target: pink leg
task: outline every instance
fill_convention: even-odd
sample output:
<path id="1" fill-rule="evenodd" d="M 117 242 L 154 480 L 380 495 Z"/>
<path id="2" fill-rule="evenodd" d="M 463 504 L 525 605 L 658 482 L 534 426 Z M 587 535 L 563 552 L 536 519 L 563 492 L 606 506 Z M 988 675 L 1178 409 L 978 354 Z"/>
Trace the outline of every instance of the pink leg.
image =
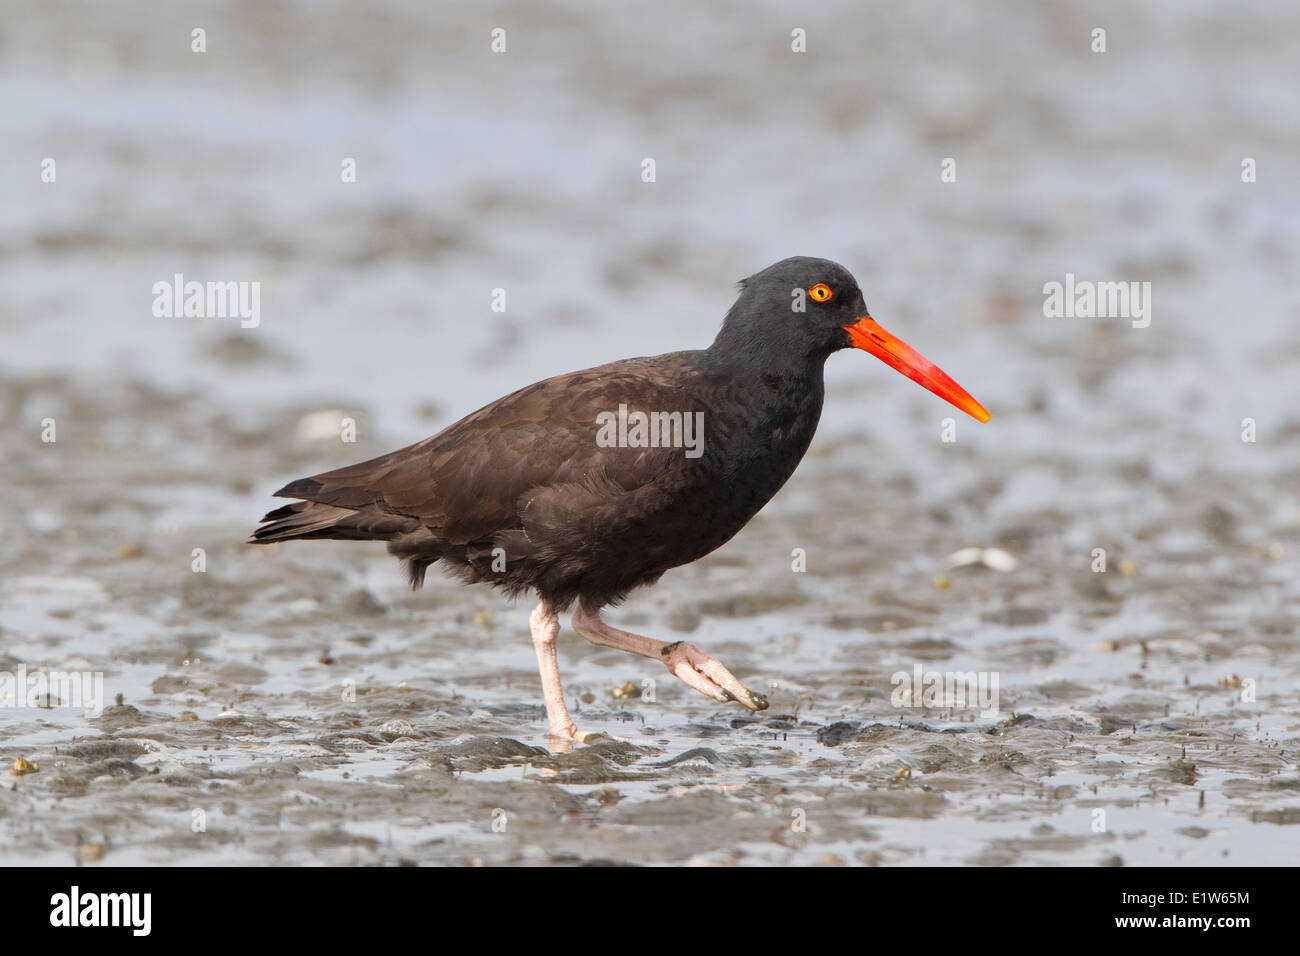
<path id="1" fill-rule="evenodd" d="M 579 731 L 573 722 L 566 708 L 558 667 L 556 643 L 560 627 L 557 613 L 543 600 L 530 615 L 530 626 L 539 666 L 551 736 L 561 741 L 584 742 L 589 735 Z"/>
<path id="2" fill-rule="evenodd" d="M 617 629 L 604 622 L 598 613 L 579 602 L 572 619 L 573 628 L 594 644 L 616 648 L 663 662 L 673 674 L 689 686 L 703 694 L 721 702 L 737 701 L 754 711 L 766 709 L 769 704 L 764 696 L 750 691 L 721 663 L 692 644 L 685 642 L 667 643 Z"/>

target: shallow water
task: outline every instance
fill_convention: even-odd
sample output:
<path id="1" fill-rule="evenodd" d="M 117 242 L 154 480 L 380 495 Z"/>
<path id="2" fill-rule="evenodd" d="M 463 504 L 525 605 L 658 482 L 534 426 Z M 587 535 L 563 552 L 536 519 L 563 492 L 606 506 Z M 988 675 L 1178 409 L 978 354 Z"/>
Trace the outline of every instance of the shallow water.
<path id="1" fill-rule="evenodd" d="M 710 13 L 677 3 L 637 13 L 456 7 L 390 3 L 372 17 L 267 3 L 241 21 L 205 10 L 210 52 L 188 53 L 189 15 L 3 5 L 0 243 L 0 418 L 6 439 L 0 565 L 0 668 L 103 671 L 107 708 L 0 707 L 0 859 L 7 863 L 333 863 L 1292 864 L 1300 862 L 1300 444 L 1297 258 L 1294 9 L 1230 13 L 1212 5 L 1092 5 L 1061 11 L 831 5 L 793 21 L 779 4 Z M 525 606 L 433 576 L 413 595 L 381 546 L 310 542 L 254 550 L 241 541 L 283 482 L 405 445 L 535 378 L 622 357 L 707 344 L 743 275 L 790 254 L 829 255 L 857 273 L 874 315 L 949 371 L 994 413 L 992 423 L 957 422 L 957 442 L 940 441 L 947 406 L 858 353 L 831 359 L 823 429 L 791 483 L 735 541 L 609 614 L 619 626 L 702 645 L 773 702 L 762 715 L 711 704 L 653 664 L 562 634 L 561 669 L 578 724 L 612 739 L 549 754 Z M 262 324 L 152 317 L 150 286 L 174 275 L 263 282 Z M 1044 318 L 1041 286 L 1064 276 L 1153 282 L 1153 321 Z M 999 709 L 894 706 L 891 676 L 923 670 L 997 673 Z M 970 545 L 1014 556 L 1014 570 L 948 563 Z M 488 29 L 507 25 L 509 54 L 487 53 Z M 354 445 L 329 434 L 345 413 L 359 422 Z M 358 156 L 359 183 L 337 182 L 342 156 Z M 56 186 L 32 174 L 45 155 L 59 160 Z M 1110 53 L 1087 52 L 1094 25 L 1107 26 Z M 810 53 L 788 53 L 791 27 L 808 29 Z M 942 157 L 958 158 L 957 183 L 937 182 Z M 1240 182 L 1242 156 L 1258 159 L 1259 182 Z M 658 182 L 639 181 L 642 157 L 657 158 Z M 495 287 L 509 291 L 505 315 L 487 308 Z M 39 440 L 45 417 L 57 420 L 57 442 Z M 1258 441 L 1241 442 L 1242 419 L 1256 420 Z M 20 756 L 40 770 L 9 774 Z"/>

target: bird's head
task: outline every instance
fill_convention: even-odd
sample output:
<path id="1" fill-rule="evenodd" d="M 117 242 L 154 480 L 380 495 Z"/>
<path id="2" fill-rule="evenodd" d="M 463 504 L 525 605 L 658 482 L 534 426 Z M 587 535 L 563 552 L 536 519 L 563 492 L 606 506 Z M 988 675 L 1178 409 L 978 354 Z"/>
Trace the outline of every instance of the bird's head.
<path id="1" fill-rule="evenodd" d="M 794 256 L 776 263 L 740 282 L 741 294 L 727 316 L 714 348 L 727 353 L 762 356 L 770 360 L 792 359 L 803 360 L 823 359 L 832 352 L 851 346 L 868 352 L 979 421 L 988 422 L 990 414 L 942 370 L 879 325 L 870 315 L 862 293 L 852 274 L 840 264 L 824 259 Z"/>

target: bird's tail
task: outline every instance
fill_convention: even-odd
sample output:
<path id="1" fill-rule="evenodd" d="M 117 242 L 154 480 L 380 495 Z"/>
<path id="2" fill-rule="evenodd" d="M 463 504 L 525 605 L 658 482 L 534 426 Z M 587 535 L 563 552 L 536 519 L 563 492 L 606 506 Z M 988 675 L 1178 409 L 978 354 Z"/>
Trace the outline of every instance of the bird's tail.
<path id="1" fill-rule="evenodd" d="M 264 544 L 292 540 L 328 539 L 345 540 L 388 540 L 388 551 L 403 559 L 411 587 L 416 590 L 422 586 L 427 568 L 442 556 L 441 542 L 415 518 L 381 511 L 372 508 L 354 509 L 329 505 L 311 501 L 297 501 L 269 512 L 260 520 L 264 523 L 254 530 L 247 543 Z"/>
<path id="2" fill-rule="evenodd" d="M 262 524 L 253 531 L 247 543 L 269 543 L 288 540 L 319 539 L 362 540 L 390 540 L 417 529 L 419 522 L 409 516 L 387 513 L 369 509 L 361 510 L 333 506 L 310 501 L 297 501 L 269 512 L 261 519 Z"/>

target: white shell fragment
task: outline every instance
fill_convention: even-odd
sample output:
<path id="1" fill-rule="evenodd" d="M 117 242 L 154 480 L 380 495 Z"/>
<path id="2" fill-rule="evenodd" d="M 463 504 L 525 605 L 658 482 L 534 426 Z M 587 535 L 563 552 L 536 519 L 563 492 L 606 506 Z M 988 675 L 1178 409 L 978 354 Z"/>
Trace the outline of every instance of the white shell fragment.
<path id="1" fill-rule="evenodd" d="M 999 548 L 989 548 L 969 547 L 958 550 L 947 557 L 948 568 L 954 568 L 972 565 L 982 565 L 998 572 L 1012 572 L 1018 567 L 1018 559 L 1008 552 Z"/>

